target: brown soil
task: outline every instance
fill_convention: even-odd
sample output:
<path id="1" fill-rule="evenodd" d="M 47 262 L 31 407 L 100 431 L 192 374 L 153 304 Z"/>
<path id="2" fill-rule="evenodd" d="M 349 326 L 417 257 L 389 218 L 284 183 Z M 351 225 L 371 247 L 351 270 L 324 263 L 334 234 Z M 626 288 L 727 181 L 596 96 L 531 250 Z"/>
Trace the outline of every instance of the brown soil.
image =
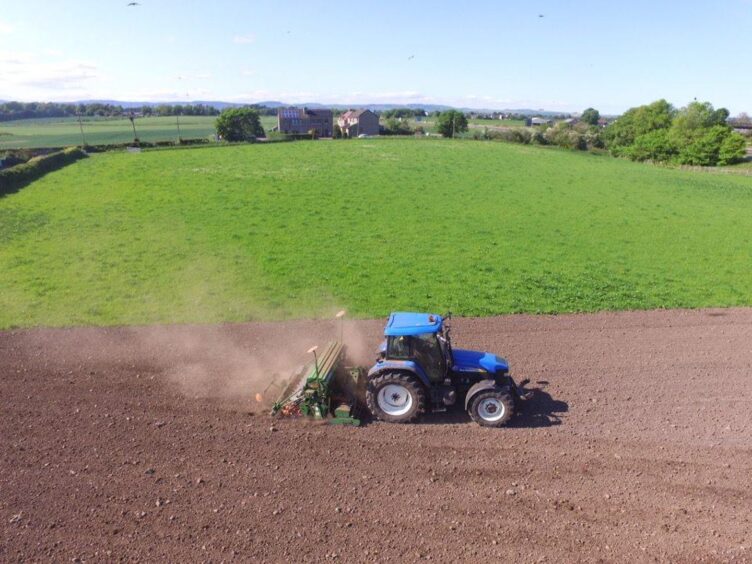
<path id="1" fill-rule="evenodd" d="M 752 309 L 456 319 L 453 338 L 458 345 L 491 350 L 509 358 L 516 378 L 531 378 L 536 393 L 508 428 L 490 431 L 471 423 L 463 414 L 426 416 L 421 424 L 406 426 L 372 423 L 358 429 L 298 421 L 273 422 L 250 401 L 250 391 L 262 385 L 283 347 L 302 351 L 337 331 L 331 322 L 306 322 L 200 327 L 35 330 L 0 333 L 0 561 L 40 560 L 299 561 L 334 559 L 345 561 L 501 561 L 752 561 Z M 351 323 L 346 330 L 375 350 L 382 320 Z M 373 355 L 364 348 L 357 353 L 365 363 Z"/>

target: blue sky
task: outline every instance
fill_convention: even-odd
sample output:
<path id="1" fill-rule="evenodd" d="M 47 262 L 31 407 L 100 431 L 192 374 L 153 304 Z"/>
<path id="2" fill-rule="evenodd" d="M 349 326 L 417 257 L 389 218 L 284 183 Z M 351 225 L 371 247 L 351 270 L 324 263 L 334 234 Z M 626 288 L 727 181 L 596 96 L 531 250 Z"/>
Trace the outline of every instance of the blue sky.
<path id="1" fill-rule="evenodd" d="M 752 0 L 599 2 L 593 1 L 382 1 L 376 2 L 311 1 L 139 0 L 140 6 L 126 7 L 128 0 L 7 1 L 0 11 L 0 99 L 59 101 L 92 98 L 157 101 L 221 100 L 245 102 L 276 100 L 293 103 L 435 103 L 488 108 L 541 108 L 576 112 L 591 105 L 608 114 L 663 97 L 680 107 L 695 98 L 729 108 L 733 114 L 752 110 Z"/>

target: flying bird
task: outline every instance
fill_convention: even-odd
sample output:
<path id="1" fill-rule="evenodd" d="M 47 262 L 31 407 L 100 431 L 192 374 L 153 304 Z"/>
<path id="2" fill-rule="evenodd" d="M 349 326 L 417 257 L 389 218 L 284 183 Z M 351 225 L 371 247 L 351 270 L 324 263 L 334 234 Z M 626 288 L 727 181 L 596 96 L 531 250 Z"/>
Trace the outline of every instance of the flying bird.
<path id="1" fill-rule="evenodd" d="M 542 18 L 545 16 L 542 14 L 538 14 L 538 18 Z"/>
<path id="2" fill-rule="evenodd" d="M 134 6 L 138 6 L 141 4 L 138 2 L 131 2 L 126 5 L 128 7 Z"/>
<path id="3" fill-rule="evenodd" d="M 410 60 L 414 59 L 415 55 L 410 55 L 408 58 L 408 60 Z"/>

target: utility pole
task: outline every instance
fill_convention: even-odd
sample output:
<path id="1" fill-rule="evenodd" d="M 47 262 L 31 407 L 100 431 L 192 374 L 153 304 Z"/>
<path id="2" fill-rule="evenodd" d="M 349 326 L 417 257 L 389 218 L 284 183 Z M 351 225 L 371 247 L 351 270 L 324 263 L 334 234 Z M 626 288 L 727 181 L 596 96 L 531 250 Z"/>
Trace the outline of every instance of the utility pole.
<path id="1" fill-rule="evenodd" d="M 454 139 L 455 135 L 455 129 L 456 117 L 456 113 L 453 112 L 452 123 L 452 139 Z"/>
<path id="2" fill-rule="evenodd" d="M 179 120 L 179 115 L 180 114 L 176 113 L 176 121 L 178 136 L 178 144 L 180 144 L 182 140 L 181 135 Z"/>
<path id="3" fill-rule="evenodd" d="M 82 147 L 86 147 L 86 143 L 82 124 L 81 116 L 80 112 L 77 112 L 78 121 L 80 129 L 80 131 L 82 139 Z"/>
<path id="4" fill-rule="evenodd" d="M 129 116 L 129 119 L 132 125 L 134 137 L 134 143 L 138 143 L 138 139 L 135 126 L 134 116 L 132 112 L 131 112 Z"/>

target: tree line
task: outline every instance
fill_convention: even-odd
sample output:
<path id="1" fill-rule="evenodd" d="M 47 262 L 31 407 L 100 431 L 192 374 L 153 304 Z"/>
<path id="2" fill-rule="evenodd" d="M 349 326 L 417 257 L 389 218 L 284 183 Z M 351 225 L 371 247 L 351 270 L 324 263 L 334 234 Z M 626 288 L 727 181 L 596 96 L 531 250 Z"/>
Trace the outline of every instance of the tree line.
<path id="1" fill-rule="evenodd" d="M 0 103 L 0 121 L 9 121 L 23 119 L 73 117 L 77 116 L 88 117 L 115 117 L 128 116 L 133 113 L 138 113 L 145 116 L 172 116 L 176 115 L 197 116 L 214 116 L 220 114 L 219 110 L 212 106 L 201 104 L 175 104 L 145 105 L 141 107 L 130 108 L 106 103 L 82 103 L 78 104 L 47 102 L 12 102 Z"/>
<path id="2" fill-rule="evenodd" d="M 682 108 L 677 108 L 662 99 L 649 104 L 631 108 L 606 126 L 601 128 L 599 112 L 589 107 L 578 119 L 562 121 L 552 125 L 529 129 L 515 128 L 509 130 L 476 132 L 473 136 L 482 139 L 495 139 L 527 144 L 555 145 L 575 150 L 605 150 L 614 156 L 627 158 L 633 160 L 697 166 L 724 166 L 742 161 L 746 154 L 747 140 L 732 127 L 747 124 L 748 117 L 744 114 L 729 120 L 729 111 L 724 108 L 715 109 L 710 102 L 694 101 Z"/>
<path id="3" fill-rule="evenodd" d="M 678 110 L 664 99 L 649 104 L 630 109 L 604 131 L 605 144 L 612 154 L 638 161 L 668 162 L 686 165 L 706 166 L 727 165 L 740 161 L 745 155 L 746 140 L 728 125 L 729 113 L 725 108 L 715 109 L 711 103 L 694 101 Z"/>

